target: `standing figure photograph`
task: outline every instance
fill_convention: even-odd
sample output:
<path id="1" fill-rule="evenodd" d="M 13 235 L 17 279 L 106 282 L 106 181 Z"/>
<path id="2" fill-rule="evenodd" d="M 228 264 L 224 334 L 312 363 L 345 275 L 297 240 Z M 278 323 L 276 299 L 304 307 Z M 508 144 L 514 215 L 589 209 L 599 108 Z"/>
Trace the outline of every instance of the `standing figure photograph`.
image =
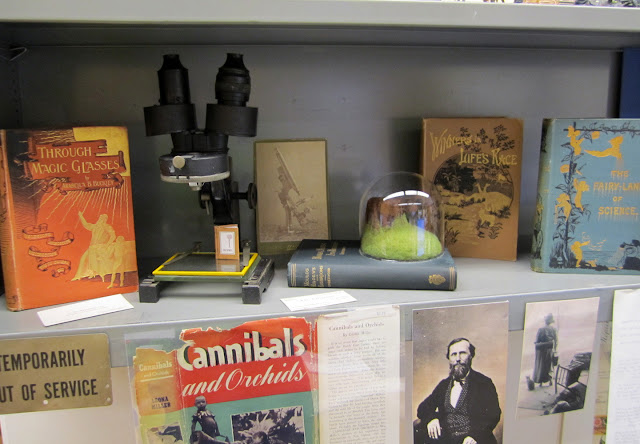
<path id="1" fill-rule="evenodd" d="M 413 422 L 414 444 L 502 444 L 503 409 L 505 399 L 508 320 L 507 304 L 500 303 L 420 310 L 414 310 L 413 347 L 414 366 L 413 373 L 413 402 L 416 418 Z"/>
<path id="2" fill-rule="evenodd" d="M 544 326 L 538 329 L 536 335 L 536 339 L 534 343 L 535 351 L 535 357 L 533 373 L 532 377 L 528 381 L 528 386 L 529 390 L 534 390 L 537 383 L 540 387 L 544 384 L 552 385 L 553 374 L 552 372 L 557 363 L 557 349 L 558 341 L 553 314 L 549 313 L 544 318 Z"/>
<path id="3" fill-rule="evenodd" d="M 518 418 L 545 415 L 583 409 L 587 390 L 592 352 L 594 347 L 599 297 L 579 299 L 526 303 L 517 407 Z"/>

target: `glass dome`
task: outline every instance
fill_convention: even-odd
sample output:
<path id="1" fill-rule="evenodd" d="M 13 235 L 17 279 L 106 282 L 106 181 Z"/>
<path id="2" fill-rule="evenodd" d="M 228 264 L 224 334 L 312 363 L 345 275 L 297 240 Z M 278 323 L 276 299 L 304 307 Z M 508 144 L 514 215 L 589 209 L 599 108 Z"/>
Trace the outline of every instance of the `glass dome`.
<path id="1" fill-rule="evenodd" d="M 440 255 L 444 247 L 444 222 L 440 196 L 434 185 L 419 174 L 404 172 L 396 172 L 384 176 L 368 187 L 360 200 L 360 223 L 361 253 L 376 258 L 403 261 L 417 261 L 430 259 Z"/>

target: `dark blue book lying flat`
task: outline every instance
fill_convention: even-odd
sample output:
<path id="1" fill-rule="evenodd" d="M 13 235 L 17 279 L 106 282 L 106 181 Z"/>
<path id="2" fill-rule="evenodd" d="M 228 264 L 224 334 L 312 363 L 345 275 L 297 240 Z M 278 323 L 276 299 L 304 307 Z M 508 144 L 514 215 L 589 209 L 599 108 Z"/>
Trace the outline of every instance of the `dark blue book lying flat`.
<path id="1" fill-rule="evenodd" d="M 441 255 L 431 259 L 420 261 L 400 261 L 377 259 L 361 254 L 359 240 L 328 240 L 306 239 L 301 242 L 288 264 L 287 276 L 289 287 L 346 288 L 440 290 L 450 291 L 455 290 L 457 281 L 457 270 L 450 254 L 446 248 Z"/>

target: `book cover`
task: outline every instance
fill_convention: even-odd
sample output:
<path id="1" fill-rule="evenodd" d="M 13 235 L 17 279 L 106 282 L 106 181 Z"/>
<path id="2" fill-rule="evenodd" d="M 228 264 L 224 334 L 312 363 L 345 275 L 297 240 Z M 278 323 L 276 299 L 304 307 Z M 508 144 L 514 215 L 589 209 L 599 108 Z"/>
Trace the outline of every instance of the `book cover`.
<path id="1" fill-rule="evenodd" d="M 3 272 L 7 307 L 14 311 L 136 291 L 138 285 L 128 140 L 126 127 L 77 127 L 59 130 L 0 130 L 0 203 L 0 223 Z"/>
<path id="2" fill-rule="evenodd" d="M 457 272 L 453 259 L 446 249 L 442 254 L 432 259 L 421 261 L 400 261 L 376 259 L 360 253 L 360 240 L 335 240 L 303 239 L 287 265 L 287 278 L 289 287 L 351 288 L 404 289 L 441 290 L 454 291 L 457 283 Z"/>
<path id="3" fill-rule="evenodd" d="M 631 274 L 640 273 L 640 228 L 639 219 L 640 197 L 640 119 L 545 119 L 543 123 L 537 199 L 532 248 L 532 269 L 539 272 Z"/>
<path id="4" fill-rule="evenodd" d="M 619 118 L 640 118 L 640 48 L 624 48 L 622 54 L 622 62 L 620 82 L 620 91 Z"/>
<path id="5" fill-rule="evenodd" d="M 134 381 L 140 436 L 145 444 L 164 443 L 166 435 L 171 435 L 173 442 L 208 443 L 256 443 L 263 442 L 301 444 L 317 444 L 316 406 L 317 378 L 314 361 L 311 325 L 303 318 L 288 317 L 247 322 L 237 327 L 226 330 L 194 328 L 182 331 L 180 338 L 183 344 L 179 349 L 167 350 L 140 347 L 136 349 L 133 361 Z"/>
<path id="6" fill-rule="evenodd" d="M 420 173 L 434 184 L 441 194 L 445 216 L 445 245 L 453 257 L 471 257 L 514 261 L 517 257 L 518 221 L 520 198 L 523 125 L 521 119 L 495 117 L 480 117 L 476 118 L 423 118 Z"/>
<path id="7" fill-rule="evenodd" d="M 255 141 L 255 181 L 258 195 L 256 216 L 257 220 L 256 234 L 259 254 L 266 256 L 282 255 L 288 259 L 295 250 L 300 241 L 305 238 L 328 238 L 330 234 L 327 174 L 326 141 L 321 139 L 295 140 Z"/>

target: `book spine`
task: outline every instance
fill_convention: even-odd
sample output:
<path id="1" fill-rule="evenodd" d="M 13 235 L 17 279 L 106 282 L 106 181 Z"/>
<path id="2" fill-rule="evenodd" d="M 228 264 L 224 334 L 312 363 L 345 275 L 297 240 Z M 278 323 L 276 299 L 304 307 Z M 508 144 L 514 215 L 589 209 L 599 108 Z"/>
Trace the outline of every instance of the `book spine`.
<path id="1" fill-rule="evenodd" d="M 335 266 L 317 261 L 311 262 L 296 262 L 290 261 L 288 265 L 287 276 L 289 287 L 330 288 L 357 288 L 390 289 L 435 290 L 454 291 L 457 284 L 457 272 L 454 266 L 446 266 L 430 268 L 426 274 L 423 268 L 418 270 L 409 266 L 403 268 L 402 266 L 393 267 L 393 271 L 381 273 L 379 269 L 374 267 L 345 265 Z"/>
<path id="2" fill-rule="evenodd" d="M 546 257 L 547 248 L 545 237 L 545 221 L 552 216 L 549 212 L 554 208 L 551 202 L 549 202 L 550 194 L 549 185 L 552 165 L 553 133 L 552 127 L 554 121 L 551 119 L 544 119 L 542 126 L 541 147 L 540 151 L 539 168 L 536 205 L 533 226 L 533 230 L 531 254 L 531 267 L 534 271 L 543 272 L 546 268 L 543 264 Z"/>
<path id="3" fill-rule="evenodd" d="M 6 140 L 6 130 L 0 131 L 0 242 L 0 246 L 5 297 L 7 308 L 12 311 L 16 311 L 21 310 L 20 298 L 18 292 L 17 277 L 15 260 L 14 256 L 15 252 L 15 245 L 13 219 L 13 207 L 11 185 L 9 174 Z"/>
<path id="4" fill-rule="evenodd" d="M 622 58 L 622 66 L 620 90 L 619 118 L 640 118 L 640 79 L 638 75 L 640 72 L 640 48 L 624 48 Z"/>

